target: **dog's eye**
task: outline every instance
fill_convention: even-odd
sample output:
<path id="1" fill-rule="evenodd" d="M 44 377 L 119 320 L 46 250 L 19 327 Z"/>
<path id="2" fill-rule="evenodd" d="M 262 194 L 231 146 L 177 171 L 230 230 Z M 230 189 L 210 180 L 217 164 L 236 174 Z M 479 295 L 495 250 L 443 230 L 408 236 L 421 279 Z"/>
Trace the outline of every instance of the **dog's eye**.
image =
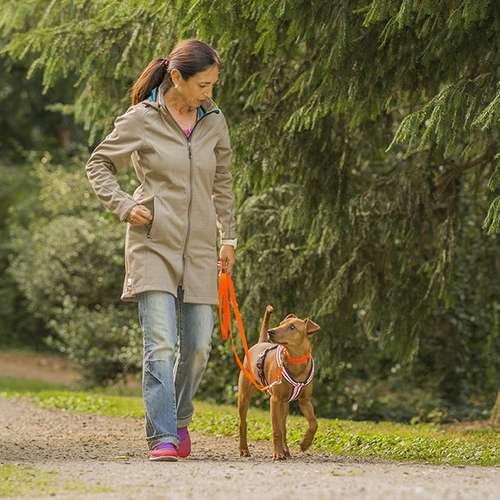
<path id="1" fill-rule="evenodd" d="M 291 330 L 294 330 L 295 328 L 296 327 L 292 324 L 290 327 Z"/>

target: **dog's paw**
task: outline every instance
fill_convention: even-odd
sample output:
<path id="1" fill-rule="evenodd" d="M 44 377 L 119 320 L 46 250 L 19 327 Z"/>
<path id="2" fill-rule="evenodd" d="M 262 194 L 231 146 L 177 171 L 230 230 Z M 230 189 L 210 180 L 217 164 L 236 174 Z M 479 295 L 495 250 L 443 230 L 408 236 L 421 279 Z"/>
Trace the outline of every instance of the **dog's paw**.
<path id="1" fill-rule="evenodd" d="M 273 306 L 269 304 L 266 307 L 266 312 L 268 313 L 272 313 L 274 310 Z"/>
<path id="2" fill-rule="evenodd" d="M 241 449 L 240 452 L 240 457 L 249 457 L 251 456 L 249 450 L 247 449 Z"/>
<path id="3" fill-rule="evenodd" d="M 312 443 L 312 439 L 303 439 L 301 443 L 300 442 L 300 447 L 301 451 L 305 452 L 310 447 Z"/>
<path id="4" fill-rule="evenodd" d="M 286 458 L 285 453 L 281 451 L 282 452 L 273 452 L 273 461 L 280 460 L 286 460 Z"/>

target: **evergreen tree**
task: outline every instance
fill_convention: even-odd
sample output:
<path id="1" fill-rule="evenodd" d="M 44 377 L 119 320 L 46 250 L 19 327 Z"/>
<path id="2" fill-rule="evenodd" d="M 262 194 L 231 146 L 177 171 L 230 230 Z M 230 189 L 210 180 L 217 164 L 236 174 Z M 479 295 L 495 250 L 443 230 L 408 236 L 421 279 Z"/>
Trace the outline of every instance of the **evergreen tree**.
<path id="1" fill-rule="evenodd" d="M 448 352 L 453 364 L 457 337 L 464 339 L 463 353 L 473 339 L 486 349 L 475 386 L 498 380 L 499 296 L 498 230 L 500 226 L 500 176 L 498 147 L 500 104 L 499 79 L 500 3 L 486 0 L 363 0 L 283 1 L 246 0 L 242 2 L 103 0 L 45 2 L 35 0 L 20 2 L 6 1 L 0 19 L 3 38 L 9 40 L 2 51 L 15 59 L 34 57 L 31 72 L 41 69 L 46 89 L 69 75 L 77 74 L 74 115 L 87 128 L 93 143 L 110 128 L 113 118 L 127 107 L 127 89 L 152 57 L 165 57 L 178 38 L 198 37 L 216 46 L 225 62 L 216 99 L 228 116 L 233 136 L 241 240 L 237 284 L 249 333 L 256 331 L 265 302 L 272 302 L 279 311 L 314 317 L 323 327 L 319 357 L 322 361 L 319 382 L 326 393 L 334 391 L 333 382 L 352 368 L 359 377 L 387 373 L 397 359 L 413 359 L 434 342 L 441 351 L 428 351 L 428 367 L 440 360 L 440 352 Z M 449 380 L 455 383 L 455 397 L 467 393 L 464 378 L 448 367 L 439 391 L 449 393 Z M 376 368 L 368 364 L 380 345 L 389 358 Z"/>

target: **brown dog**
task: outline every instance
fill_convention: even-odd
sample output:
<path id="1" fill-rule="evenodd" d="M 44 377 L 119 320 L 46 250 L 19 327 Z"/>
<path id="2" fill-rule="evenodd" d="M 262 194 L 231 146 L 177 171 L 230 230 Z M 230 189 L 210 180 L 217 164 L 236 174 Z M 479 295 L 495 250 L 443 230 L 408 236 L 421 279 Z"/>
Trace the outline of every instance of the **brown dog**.
<path id="1" fill-rule="evenodd" d="M 255 379 L 265 386 L 275 381 L 280 363 L 284 369 L 281 383 L 274 384 L 268 391 L 271 396 L 270 405 L 273 434 L 273 460 L 283 460 L 290 455 L 286 437 L 286 421 L 290 400 L 297 399 L 301 410 L 308 422 L 308 426 L 300 446 L 302 451 L 307 450 L 312 443 L 317 427 L 317 423 L 311 399 L 313 390 L 312 379 L 314 368 L 313 358 L 307 355 L 311 352 L 310 336 L 321 328 L 310 319 L 303 320 L 292 314 L 287 315 L 276 328 L 268 329 L 270 316 L 273 310 L 272 305 L 267 305 L 265 312 L 258 342 L 249 349 L 250 360 L 245 357 L 244 366 L 254 374 Z M 247 413 L 251 398 L 256 389 L 241 371 L 238 386 L 238 407 L 240 422 L 240 456 L 250 456 L 247 441 Z"/>

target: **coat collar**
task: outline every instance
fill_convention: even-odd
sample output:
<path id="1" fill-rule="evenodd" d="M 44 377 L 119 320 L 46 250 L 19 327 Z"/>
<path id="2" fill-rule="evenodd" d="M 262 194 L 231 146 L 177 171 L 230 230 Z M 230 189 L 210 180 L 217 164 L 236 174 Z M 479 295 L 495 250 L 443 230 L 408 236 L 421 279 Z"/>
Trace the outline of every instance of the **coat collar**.
<path id="1" fill-rule="evenodd" d="M 155 87 L 148 98 L 145 100 L 147 104 L 159 110 L 167 111 L 166 110 L 164 99 L 164 94 L 168 87 L 168 82 L 165 78 L 159 87 Z M 204 101 L 203 100 L 201 107 L 204 113 L 204 114 L 215 110 L 219 110 L 218 105 L 210 98 Z"/>

